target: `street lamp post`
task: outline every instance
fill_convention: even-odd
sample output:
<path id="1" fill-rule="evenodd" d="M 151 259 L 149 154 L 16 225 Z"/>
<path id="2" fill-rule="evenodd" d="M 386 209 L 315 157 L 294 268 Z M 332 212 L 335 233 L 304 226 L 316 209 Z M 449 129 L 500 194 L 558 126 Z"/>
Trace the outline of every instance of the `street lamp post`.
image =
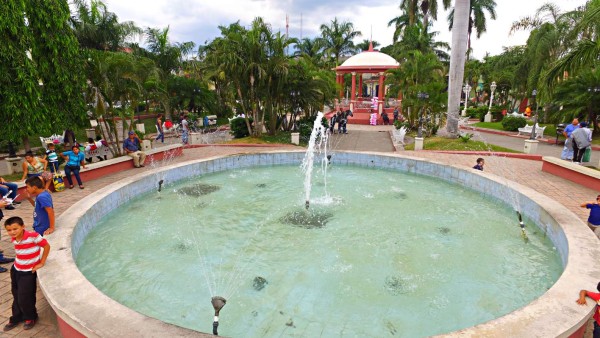
<path id="1" fill-rule="evenodd" d="M 419 122 L 418 131 L 417 137 L 422 138 L 423 122 L 423 113 L 424 107 L 421 107 L 419 118 Z M 424 101 L 429 98 L 429 94 L 424 92 L 419 92 L 417 95 L 418 99 L 422 101 Z"/>
<path id="2" fill-rule="evenodd" d="M 537 90 L 535 88 L 532 92 L 532 98 L 536 105 L 535 111 L 534 114 L 534 118 L 532 130 L 530 138 L 530 140 L 535 140 L 536 138 L 536 130 L 537 120 L 538 114 L 537 116 L 538 106 L 536 98 L 537 94 Z"/>
<path id="3" fill-rule="evenodd" d="M 467 116 L 467 110 L 469 95 L 471 90 L 471 86 L 467 83 L 463 88 L 463 90 L 465 94 L 465 99 L 464 108 L 461 115 L 464 117 Z"/>
<path id="4" fill-rule="evenodd" d="M 489 105 L 488 112 L 485 116 L 484 121 L 487 122 L 491 122 L 492 118 L 491 109 L 493 101 L 494 92 L 497 86 L 495 81 L 493 82 L 492 82 L 490 86 L 491 92 Z"/>

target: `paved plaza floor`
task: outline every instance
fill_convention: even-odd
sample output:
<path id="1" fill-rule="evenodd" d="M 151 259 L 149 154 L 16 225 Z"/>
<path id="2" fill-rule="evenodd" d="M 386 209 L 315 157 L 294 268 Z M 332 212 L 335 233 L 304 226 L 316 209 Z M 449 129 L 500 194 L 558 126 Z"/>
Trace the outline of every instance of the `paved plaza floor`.
<path id="1" fill-rule="evenodd" d="M 491 156 L 486 158 L 485 171 L 520 183 L 552 198 L 564 205 L 585 222 L 588 214 L 586 210 L 579 207 L 582 202 L 593 200 L 598 192 L 541 171 L 542 162 L 538 161 L 504 158 Z M 391 126 L 350 126 L 348 134 L 332 136 L 332 146 L 334 151 L 349 150 L 386 152 L 395 153 L 390 137 Z M 66 211 L 73 203 L 118 180 L 144 171 L 153 170 L 148 166 L 141 169 L 133 169 L 119 172 L 85 183 L 85 190 L 75 189 L 53 194 L 55 209 L 57 216 Z M 13 337 L 60 337 L 57 327 L 55 314 L 38 289 L 38 308 L 40 319 L 35 328 L 24 332 L 20 326 L 9 332 L 0 332 L 0 336 Z M 285 145 L 280 147 L 224 147 L 214 146 L 185 149 L 183 156 L 175 159 L 175 163 L 219 155 L 289 149 L 302 149 L 294 146 Z M 426 151 L 397 151 L 402 155 L 424 158 L 443 163 L 467 167 L 473 167 L 478 156 L 449 154 Z M 10 316 L 12 299 L 9 273 L 1 273 L 0 278 L 0 326 L 4 326 Z M 31 229 L 33 207 L 26 201 L 15 210 L 5 212 L 5 217 L 20 216 L 25 220 L 28 229 Z M 2 226 L 0 246 L 8 257 L 14 257 L 14 251 L 4 228 Z M 560 154 L 560 147 L 553 146 L 556 154 Z M 577 290 L 573 290 L 573 302 L 577 297 Z M 587 336 L 592 337 L 589 328 Z M 503 145 L 501 140 L 497 142 Z"/>

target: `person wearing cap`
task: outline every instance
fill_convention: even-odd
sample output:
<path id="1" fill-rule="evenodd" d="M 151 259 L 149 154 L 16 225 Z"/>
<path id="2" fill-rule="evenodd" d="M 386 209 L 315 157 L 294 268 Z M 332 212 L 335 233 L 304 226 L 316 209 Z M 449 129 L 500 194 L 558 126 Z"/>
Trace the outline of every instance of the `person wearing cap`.
<path id="1" fill-rule="evenodd" d="M 595 201 L 586 202 L 580 205 L 580 207 L 590 209 L 590 212 L 587 223 L 589 228 L 591 229 L 598 238 L 600 238 L 600 195 L 598 195 Z"/>
<path id="2" fill-rule="evenodd" d="M 129 137 L 124 141 L 123 148 L 128 155 L 133 158 L 134 166 L 137 168 L 144 167 L 144 163 L 146 158 L 146 154 L 141 150 L 140 141 L 138 137 L 134 131 L 129 131 Z"/>
<path id="3" fill-rule="evenodd" d="M 580 164 L 583 156 L 587 147 L 591 145 L 592 136 L 592 132 L 587 127 L 587 122 L 581 122 L 578 129 L 574 130 L 571 135 L 573 142 L 573 161 Z"/>
<path id="4" fill-rule="evenodd" d="M 576 117 L 571 124 L 567 125 L 563 132 L 565 138 L 565 142 L 563 150 L 561 154 L 561 159 L 571 161 L 573 158 L 573 150 L 572 139 L 571 135 L 575 130 L 579 128 L 579 121 Z"/>

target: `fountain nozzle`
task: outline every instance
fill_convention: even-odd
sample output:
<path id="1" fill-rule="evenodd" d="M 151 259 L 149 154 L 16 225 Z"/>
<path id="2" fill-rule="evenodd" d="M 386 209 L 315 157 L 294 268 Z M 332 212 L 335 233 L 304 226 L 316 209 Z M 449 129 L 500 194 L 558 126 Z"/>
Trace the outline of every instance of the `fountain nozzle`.
<path id="1" fill-rule="evenodd" d="M 214 335 L 218 335 L 218 330 L 219 320 L 218 318 L 220 310 L 224 307 L 226 303 L 226 299 L 222 297 L 218 296 L 214 296 L 216 297 L 212 297 L 211 302 L 215 312 L 213 324 L 213 333 Z"/>
<path id="2" fill-rule="evenodd" d="M 331 161 L 332 155 L 327 155 L 328 164 L 331 164 Z"/>
<path id="3" fill-rule="evenodd" d="M 310 203 L 308 199 L 305 203 L 305 207 L 308 211 L 310 204 Z"/>
<path id="4" fill-rule="evenodd" d="M 158 191 L 159 192 L 161 192 L 162 186 L 162 185 L 164 182 L 165 181 L 161 179 L 158 183 L 159 186 Z"/>

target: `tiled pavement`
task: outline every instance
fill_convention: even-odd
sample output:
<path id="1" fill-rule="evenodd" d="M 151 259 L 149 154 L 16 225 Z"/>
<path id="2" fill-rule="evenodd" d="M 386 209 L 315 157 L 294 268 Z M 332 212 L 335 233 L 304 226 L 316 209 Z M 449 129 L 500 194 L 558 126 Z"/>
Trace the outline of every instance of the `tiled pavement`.
<path id="1" fill-rule="evenodd" d="M 587 221 L 587 211 L 578 206 L 583 202 L 593 200 L 597 192 L 541 171 L 542 162 L 496 157 L 486 157 L 486 164 L 485 171 L 507 178 L 532 188 L 553 198 L 571 210 L 583 220 Z M 63 213 L 74 202 L 113 182 L 145 170 L 153 170 L 148 166 L 142 169 L 133 169 L 120 172 L 89 182 L 84 182 L 85 190 L 75 189 L 53 194 L 54 204 L 57 215 Z M 20 326 L 9 332 L 0 332 L 1 337 L 60 337 L 57 327 L 55 314 L 38 289 L 38 308 L 40 319 L 35 328 L 29 331 L 23 331 Z M 204 147 L 184 150 L 184 155 L 174 160 L 180 162 L 224 154 L 232 154 L 246 152 L 257 152 L 265 150 L 273 150 L 273 147 L 264 148 L 256 147 Z M 473 167 L 477 156 L 467 155 L 443 154 L 425 151 L 417 152 L 406 152 L 402 151 L 397 154 L 426 158 L 439 162 L 468 167 Z M 0 278 L 0 328 L 6 323 L 11 313 L 12 296 L 10 290 L 10 277 L 8 273 L 1 273 Z M 5 211 L 5 217 L 17 215 L 23 217 L 29 229 L 32 223 L 32 207 L 26 201 L 13 211 Z M 1 230 L 2 235 L 0 246 L 8 257 L 14 257 L 14 251 L 3 226 Z M 292 146 L 284 146 L 276 149 L 299 149 Z M 577 298 L 575 289 L 573 300 Z M 352 136 L 352 133 L 344 136 Z M 55 226 L 60 227 L 60 223 Z"/>

